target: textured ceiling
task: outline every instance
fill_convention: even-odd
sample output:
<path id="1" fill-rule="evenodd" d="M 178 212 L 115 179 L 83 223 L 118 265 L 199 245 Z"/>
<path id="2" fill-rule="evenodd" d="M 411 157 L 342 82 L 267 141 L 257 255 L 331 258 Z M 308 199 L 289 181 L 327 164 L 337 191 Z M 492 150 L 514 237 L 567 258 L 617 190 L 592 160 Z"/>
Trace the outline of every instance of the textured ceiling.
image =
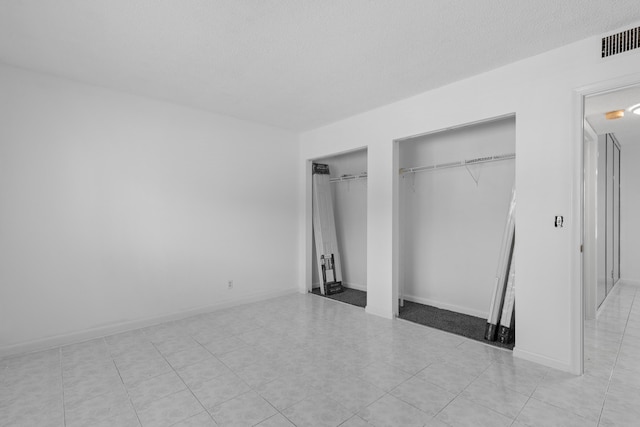
<path id="1" fill-rule="evenodd" d="M 464 0 L 101 0 L 4 0 L 0 2 L 0 62 L 102 86 L 161 99 L 284 128 L 304 131 L 593 35 L 617 29 L 640 19 L 638 0 L 595 1 L 591 0 L 502 0 L 482 1 Z"/>

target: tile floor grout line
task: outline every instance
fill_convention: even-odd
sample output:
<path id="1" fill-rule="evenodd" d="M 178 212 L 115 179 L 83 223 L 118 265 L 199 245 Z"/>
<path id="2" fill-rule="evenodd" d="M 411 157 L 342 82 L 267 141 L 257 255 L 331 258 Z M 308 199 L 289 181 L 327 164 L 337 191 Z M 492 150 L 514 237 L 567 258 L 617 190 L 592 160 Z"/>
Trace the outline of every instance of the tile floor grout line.
<path id="1" fill-rule="evenodd" d="M 274 414 L 270 416 L 259 421 L 258 423 L 254 424 L 254 426 L 256 426 L 261 423 L 268 419 L 269 419 L 277 414 L 279 414 L 286 418 L 288 421 L 288 418 L 283 414 L 269 401 L 264 397 L 256 390 L 255 391 L 252 387 L 251 391 L 252 391 L 269 405 L 276 411 L 276 414 Z"/>
<path id="2" fill-rule="evenodd" d="M 459 397 L 461 397 L 462 393 L 474 382 L 496 362 L 492 361 L 489 365 L 468 384 L 461 390 L 457 393 L 455 397 L 436 413 L 433 417 L 434 418 L 447 408 L 449 405 Z M 503 415 L 496 411 L 483 405 L 476 402 L 472 401 L 474 403 L 478 404 L 478 405 L 497 413 Z M 428 382 L 432 385 L 434 383 Z"/>
<path id="3" fill-rule="evenodd" d="M 388 395 L 394 397 L 390 393 L 383 390 L 381 390 L 385 393 L 383 395 L 376 399 L 368 405 L 365 408 L 365 409 L 373 405 Z M 360 411 L 359 411 L 353 415 L 357 415 Z M 366 419 L 365 422 L 366 420 L 368 424 L 368 422 Z"/>
<path id="4" fill-rule="evenodd" d="M 199 413 L 190 416 L 184 419 L 171 424 L 172 425 L 166 426 L 169 427 L 173 427 L 179 424 L 196 417 L 197 416 L 206 412 L 208 413 L 205 408 L 202 412 L 197 412 Z"/>
<path id="5" fill-rule="evenodd" d="M 515 416 L 511 425 L 512 425 L 516 422 L 518 418 L 521 414 L 524 409 L 532 398 L 533 394 L 533 392 L 532 391 L 531 395 L 527 396 L 527 400 L 522 407 L 521 407 L 516 416 Z M 535 388 L 534 391 L 535 393 Z M 537 386 L 536 387 L 537 389 Z"/>
<path id="6" fill-rule="evenodd" d="M 115 359 L 111 358 L 113 359 L 111 361 L 114 366 L 119 377 L 123 387 L 126 393 L 132 408 L 140 425 L 142 426 L 142 423 L 138 414 L 138 411 L 132 401 L 129 392 L 128 388 L 124 382 L 122 378 L 122 376 L 119 369 L 116 364 Z M 105 339 L 105 343 L 106 345 L 106 341 Z"/>
<path id="7" fill-rule="evenodd" d="M 201 347 L 205 349 L 211 356 L 222 364 L 234 375 L 248 387 L 249 387 L 249 391 L 244 392 L 218 403 L 213 406 L 218 406 L 230 401 L 238 397 L 253 391 L 264 400 L 272 406 L 270 402 L 265 399 L 250 385 L 232 369 L 205 347 L 196 340 L 193 340 Z M 166 358 L 162 352 L 158 349 L 154 343 L 151 344 L 157 349 L 161 356 L 181 380 L 192 395 L 209 415 L 215 420 L 215 418 L 208 409 L 195 394 L 173 366 Z M 202 361 L 190 365 L 184 366 L 187 367 L 202 362 Z M 256 362 L 249 365 L 249 366 L 258 363 Z M 208 380 L 211 381 L 218 377 Z M 234 337 L 237 335 L 233 335 L 230 337 Z M 278 410 L 274 407 L 276 411 Z"/>
<path id="8" fill-rule="evenodd" d="M 66 406 L 65 401 L 64 378 L 64 373 L 62 357 L 62 346 L 60 346 L 59 349 L 59 361 L 60 371 L 61 388 L 63 416 L 63 425 L 66 427 Z"/>
<path id="9" fill-rule="evenodd" d="M 548 403 L 538 399 L 536 399 L 533 397 L 535 393 L 540 385 L 540 383 L 546 379 L 548 375 L 552 373 L 553 372 L 549 371 L 545 373 L 545 374 L 536 384 L 527 401 L 524 406 L 523 406 L 519 412 L 517 418 L 516 416 L 516 420 L 520 415 L 531 399 L 548 404 L 555 407 L 566 411 L 566 409 L 564 408 L 560 408 L 555 405 Z M 570 412 L 573 414 L 573 412 L 569 411 Z"/>
<path id="10" fill-rule="evenodd" d="M 203 409 L 211 418 L 215 420 L 213 416 L 206 407 L 195 394 L 191 388 L 184 380 L 177 370 L 169 362 L 166 358 L 164 354 L 158 349 L 155 343 L 151 342 L 151 343 L 168 365 L 174 373 L 182 382 L 185 386 L 186 390 L 188 390 L 194 398 Z M 185 390 L 180 390 L 175 392 L 161 398 L 153 401 L 154 402 L 181 392 Z M 187 419 L 191 418 L 190 416 L 184 420 L 178 421 L 174 425 Z M 216 357 L 212 355 L 214 358 Z M 149 404 L 153 402 L 149 402 Z M 194 416 L 198 414 L 194 414 Z"/>
<path id="11" fill-rule="evenodd" d="M 438 362 L 432 362 L 414 374 L 408 379 L 398 385 L 387 393 L 394 397 L 391 393 L 394 390 L 401 386 L 401 385 L 414 378 L 416 378 L 419 380 L 424 381 L 428 383 L 433 386 L 440 388 L 445 391 L 449 393 L 453 394 L 446 389 L 442 387 L 427 380 L 423 380 L 416 376 L 435 363 L 440 363 Z M 454 400 L 459 396 L 457 395 L 442 408 L 433 415 L 431 415 L 431 418 L 435 418 L 440 412 Z M 414 407 L 424 413 L 427 413 L 416 407 L 410 403 L 400 399 L 402 401 Z M 444 360 L 441 361 L 444 362 Z M 426 414 L 429 415 L 431 414 Z"/>
<path id="12" fill-rule="evenodd" d="M 288 408 L 286 408 L 281 411 L 276 409 L 281 416 L 283 417 L 293 425 L 296 426 L 296 424 L 288 417 L 282 412 Z M 290 406 L 290 407 L 295 405 L 296 404 Z M 262 422 L 265 420 L 261 421 Z M 271 418 L 270 416 L 269 418 Z"/>
<path id="13" fill-rule="evenodd" d="M 85 402 L 92 399 L 95 399 L 109 393 L 110 391 L 108 390 L 93 396 L 86 398 L 84 398 L 78 401 L 78 404 Z M 116 369 L 117 372 L 123 386 L 124 388 L 124 383 L 123 383 L 118 370 L 117 369 L 113 360 L 110 360 L 109 363 L 113 364 Z M 66 414 L 65 416 L 65 425 L 66 423 Z M 126 392 L 126 388 L 125 386 L 125 390 Z M 63 390 L 63 394 L 64 396 L 64 392 Z M 64 371 L 63 374 L 64 376 Z"/>
<path id="14" fill-rule="evenodd" d="M 131 386 L 131 388 L 138 386 L 139 384 L 140 383 L 156 378 L 167 373 L 168 372 L 163 372 L 158 374 L 157 374 L 143 379 L 136 382 L 136 384 Z M 118 371 L 118 373 L 123 384 L 126 390 L 129 388 L 124 381 L 121 374 L 120 370 L 117 365 L 115 358 L 112 361 Z M 160 356 L 162 357 L 161 353 Z M 171 367 L 170 363 L 169 366 Z"/>
<path id="15" fill-rule="evenodd" d="M 598 419 L 597 426 L 599 426 L 601 421 L 610 387 L 620 354 L 624 340 L 625 335 L 630 316 L 633 309 L 638 291 L 636 290 L 634 293 L 625 324 L 621 340 L 619 344 L 618 349 L 614 363 L 607 383 L 607 387 L 605 391 L 604 398 L 600 411 Z"/>
<path id="16" fill-rule="evenodd" d="M 552 406 L 557 409 L 567 412 L 574 416 L 578 417 L 588 421 L 596 421 L 593 419 L 576 413 L 569 409 L 562 407 L 561 407 L 556 404 L 547 402 L 538 398 L 534 397 L 533 398 L 533 394 L 530 399 L 531 400 L 532 399 L 536 401 L 547 405 Z"/>

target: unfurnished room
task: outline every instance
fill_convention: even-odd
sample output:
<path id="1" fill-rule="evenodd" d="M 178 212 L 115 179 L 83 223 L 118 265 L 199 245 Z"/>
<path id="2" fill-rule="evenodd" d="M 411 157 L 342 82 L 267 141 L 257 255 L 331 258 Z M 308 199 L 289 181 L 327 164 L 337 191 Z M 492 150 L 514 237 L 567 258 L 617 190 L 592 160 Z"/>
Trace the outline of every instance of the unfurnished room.
<path id="1" fill-rule="evenodd" d="M 542 1 L 226 0 L 8 0 L 0 2 L 0 426 L 103 427 L 201 426 L 460 427 L 640 426 L 640 174 L 640 10 L 637 1 Z"/>

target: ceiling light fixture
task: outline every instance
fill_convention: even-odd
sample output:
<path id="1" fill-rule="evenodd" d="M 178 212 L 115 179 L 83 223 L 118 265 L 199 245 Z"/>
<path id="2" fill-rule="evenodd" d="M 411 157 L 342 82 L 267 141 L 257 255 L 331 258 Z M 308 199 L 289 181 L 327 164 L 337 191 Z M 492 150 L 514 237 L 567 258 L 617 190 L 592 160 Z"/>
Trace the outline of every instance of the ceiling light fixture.
<path id="1" fill-rule="evenodd" d="M 629 111 L 633 113 L 633 114 L 640 115 L 640 104 L 637 104 L 629 108 Z"/>
<path id="2" fill-rule="evenodd" d="M 613 111 L 612 111 L 605 113 L 605 117 L 607 120 L 611 120 L 618 119 L 624 117 L 624 110 L 615 110 Z"/>

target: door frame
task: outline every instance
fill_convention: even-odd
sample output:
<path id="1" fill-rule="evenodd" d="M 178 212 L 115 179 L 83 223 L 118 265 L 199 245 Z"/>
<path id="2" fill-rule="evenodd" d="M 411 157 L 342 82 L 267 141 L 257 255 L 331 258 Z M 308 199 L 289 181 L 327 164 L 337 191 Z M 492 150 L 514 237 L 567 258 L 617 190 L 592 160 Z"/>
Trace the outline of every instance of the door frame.
<path id="1" fill-rule="evenodd" d="M 573 227 L 572 248 L 572 275 L 571 322 L 571 360 L 572 372 L 579 375 L 584 374 L 584 349 L 585 295 L 584 264 L 585 224 L 585 190 L 584 159 L 584 106 L 586 97 L 625 89 L 633 87 L 640 86 L 640 72 L 619 78 L 602 81 L 579 87 L 574 90 L 574 121 L 575 125 L 574 132 L 575 137 L 574 144 L 574 182 L 572 206 L 573 210 L 578 215 L 574 216 L 577 226 Z"/>
<path id="2" fill-rule="evenodd" d="M 584 188 L 583 221 L 584 225 L 583 232 L 584 245 L 583 250 L 583 268 L 584 312 L 585 320 L 595 320 L 598 305 L 597 290 L 598 281 L 597 272 L 597 241 L 595 232 L 599 220 L 597 205 L 598 201 L 597 176 L 598 160 L 597 156 L 598 136 L 589 124 L 583 119 L 584 128 L 583 143 L 584 168 L 583 183 Z M 589 262 L 594 264 L 589 266 Z"/>

